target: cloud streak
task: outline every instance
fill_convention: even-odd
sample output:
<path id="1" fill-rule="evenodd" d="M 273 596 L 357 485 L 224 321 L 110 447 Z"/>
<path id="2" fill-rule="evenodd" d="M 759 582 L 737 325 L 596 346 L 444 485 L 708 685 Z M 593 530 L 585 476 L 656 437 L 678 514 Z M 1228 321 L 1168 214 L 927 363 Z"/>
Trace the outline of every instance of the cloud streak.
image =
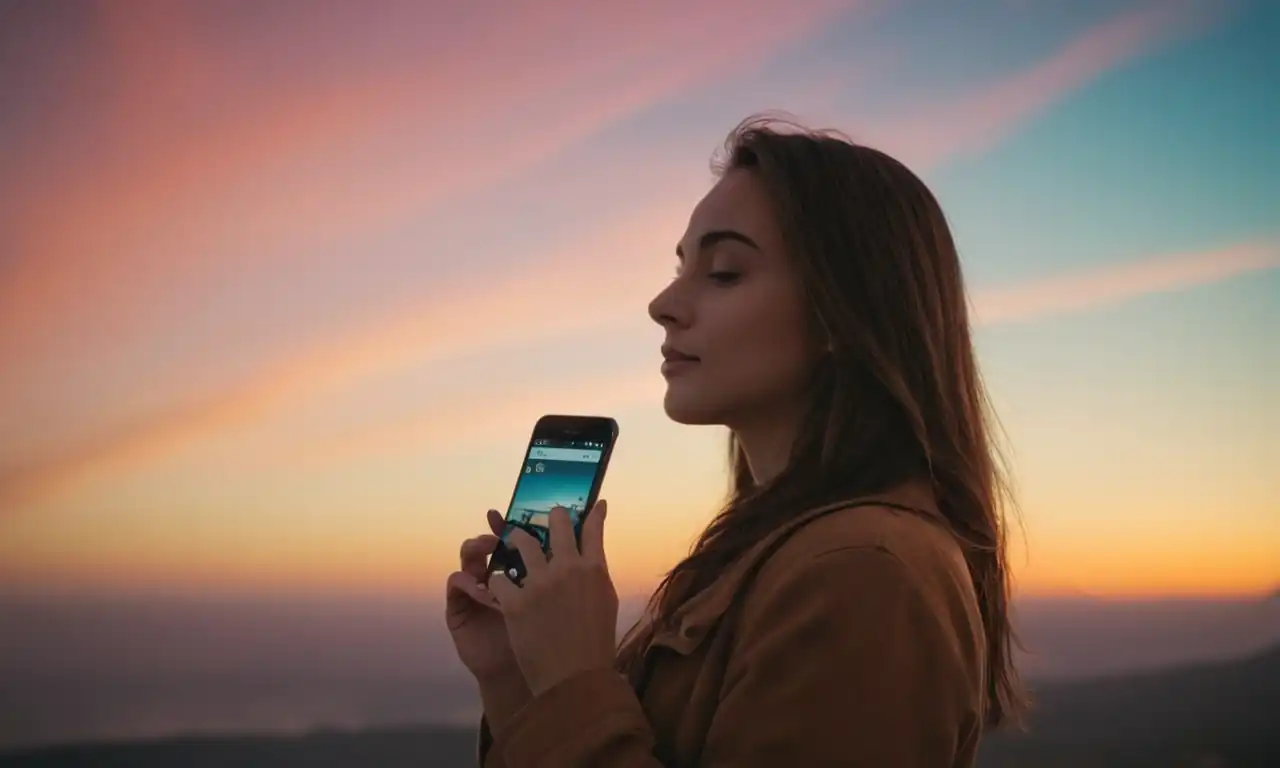
<path id="1" fill-rule="evenodd" d="M 463 338 L 455 337 L 432 348 L 430 337 L 440 325 L 456 321 L 464 306 L 446 304 L 289 361 L 236 389 L 177 408 L 30 466 L 12 468 L 0 478 L 0 512 L 15 510 L 88 476 L 145 463 L 178 448 L 251 423 L 276 409 L 297 406 L 299 398 L 313 398 L 430 353 L 445 354 L 453 346 L 512 339 L 513 317 L 534 313 L 540 292 L 562 290 L 572 273 L 587 287 L 599 286 L 595 275 L 565 271 L 546 274 L 535 284 L 517 282 L 511 292 L 493 293 L 478 304 L 468 298 L 462 303 L 511 313 Z M 1101 309 L 1144 296 L 1188 289 L 1280 267 L 1280 245 L 1259 242 L 1100 267 L 979 291 L 973 297 L 975 324 L 996 326 Z M 420 448 L 434 436 L 459 434 L 461 426 L 487 436 L 564 403 L 606 410 L 653 401 L 662 389 L 654 372 L 618 372 L 567 390 L 561 385 L 524 393 L 495 405 L 489 398 L 477 407 L 430 408 L 387 425 L 366 427 L 307 447 L 292 455 L 305 462 L 324 464 L 356 456 L 383 455 Z M 620 290 L 596 295 L 600 307 L 636 304 L 651 291 L 622 280 Z M 559 334 L 572 329 L 561 323 L 530 330 L 533 335 Z"/>
<path id="2" fill-rule="evenodd" d="M 214 276 L 252 273 L 300 258 L 319 245 L 356 241 L 421 213 L 443 198 L 486 187 L 532 166 L 616 121 L 684 90 L 756 63 L 856 3 L 834 0 L 767 4 L 744 17 L 731 2 L 605 4 L 560 0 L 492 15 L 462 9 L 427 12 L 422 4 L 395 4 L 371 38 L 394 38 L 396 29 L 453 29 L 457 34 L 429 43 L 404 38 L 380 55 L 344 48 L 346 19 L 326 5 L 309 18 L 292 19 L 289 43 L 243 54 L 263 69 L 212 55 L 216 42 L 200 37 L 186 6 L 156 6 L 140 20 L 104 4 L 105 41 L 97 61 L 104 72 L 80 73 L 83 80 L 110 82 L 67 119 L 82 123 L 73 147 L 46 145 L 0 187 L 0 199 L 12 208 L 0 245 L 19 255 L 0 284 L 0 367 L 75 332 L 104 339 L 131 329 L 167 294 L 190 293 Z M 270 25 L 242 30 L 259 39 Z"/>
<path id="3" fill-rule="evenodd" d="M 1215 19 L 1203 3 L 1178 2 L 1170 3 L 1150 3 L 1118 15 L 1072 39 L 1049 56 L 1026 69 L 996 81 L 956 101 L 932 105 L 867 131 L 868 140 L 918 166 L 929 167 L 992 148 L 1027 122 L 1093 80 L 1131 60 L 1199 30 Z"/>
<path id="4" fill-rule="evenodd" d="M 1158 257 L 1130 263 L 1109 265 L 978 292 L 973 298 L 976 322 L 982 325 L 999 325 L 1099 309 L 1139 297 L 1182 290 L 1226 280 L 1248 274 L 1280 267 L 1280 245 L 1264 242 L 1252 242 L 1219 249 Z"/>
<path id="5" fill-rule="evenodd" d="M 1097 310 L 1149 295 L 1186 290 L 1280 267 L 1280 244 L 1257 242 L 1204 251 L 1158 257 L 1060 274 L 978 292 L 973 298 L 976 325 L 997 326 Z M 319 463 L 361 456 L 393 455 L 401 451 L 417 450 L 436 439 L 477 428 L 483 436 L 509 434 L 511 423 L 531 423 L 540 413 L 553 412 L 558 404 L 569 403 L 580 410 L 609 410 L 658 401 L 664 388 L 660 378 L 651 370 L 628 374 L 624 372 L 563 392 L 559 386 L 526 394 L 496 407 L 490 400 L 482 406 L 446 412 L 436 408 L 395 424 L 365 429 L 356 434 L 341 437 L 306 455 Z"/>
<path id="6" fill-rule="evenodd" d="M 474 402 L 453 402 L 433 405 L 388 424 L 376 424 L 338 435 L 326 440 L 300 447 L 284 459 L 292 465 L 331 466 L 352 459 L 401 455 L 422 451 L 423 446 L 435 445 L 450 453 L 495 439 L 510 439 L 515 424 L 522 430 L 546 413 L 609 413 L 636 403 L 655 403 L 661 400 L 666 385 L 660 375 L 655 352 L 652 359 L 623 370 L 574 378 L 571 382 L 558 382 L 535 388 L 523 387 L 499 399 L 485 399 L 482 407 Z"/>
<path id="7" fill-rule="evenodd" d="M 421 304 L 373 323 L 329 336 L 276 361 L 231 387 L 177 404 L 113 432 L 67 446 L 62 452 L 0 469 L 0 514 L 24 506 L 80 477 L 138 465 L 190 444 L 345 390 L 368 378 L 385 377 L 405 368 L 493 344 L 550 337 L 581 329 L 581 317 L 594 317 L 607 328 L 623 305 L 636 317 L 669 274 L 670 265 L 653 255 L 667 250 L 688 218 L 685 203 L 664 205 L 628 216 L 580 239 L 576 244 L 506 275 L 499 283 L 492 276 L 448 286 Z M 567 295 L 576 296 L 574 313 L 546 312 L 548 300 Z"/>

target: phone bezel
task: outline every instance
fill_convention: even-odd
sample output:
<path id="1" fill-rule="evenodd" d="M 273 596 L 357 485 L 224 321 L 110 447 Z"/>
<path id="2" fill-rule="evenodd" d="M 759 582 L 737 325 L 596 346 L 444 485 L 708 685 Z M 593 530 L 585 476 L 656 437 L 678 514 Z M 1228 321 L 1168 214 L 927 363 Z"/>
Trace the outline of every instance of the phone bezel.
<path id="1" fill-rule="evenodd" d="M 603 443 L 602 453 L 586 502 L 584 512 L 575 531 L 575 538 L 580 538 L 581 526 L 597 501 L 619 431 L 616 420 L 611 417 L 549 414 L 540 418 L 535 424 L 521 457 L 516 482 L 513 486 L 504 519 L 509 515 L 529 452 L 535 441 L 546 439 L 560 441 L 586 440 Z M 489 572 L 516 570 L 515 581 L 520 582 L 526 574 L 519 552 L 500 543 L 490 557 L 488 567 Z"/>

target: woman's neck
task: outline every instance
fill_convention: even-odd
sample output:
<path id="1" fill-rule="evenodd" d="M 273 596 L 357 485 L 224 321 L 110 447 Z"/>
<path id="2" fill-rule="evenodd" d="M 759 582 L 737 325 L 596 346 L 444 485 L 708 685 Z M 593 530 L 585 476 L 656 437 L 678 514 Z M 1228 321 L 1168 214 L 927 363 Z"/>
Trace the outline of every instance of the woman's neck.
<path id="1" fill-rule="evenodd" d="M 769 418 L 755 418 L 730 427 L 745 457 L 756 486 L 767 484 L 780 475 L 788 466 L 801 421 L 799 414 L 793 411 L 788 413 L 778 413 Z"/>

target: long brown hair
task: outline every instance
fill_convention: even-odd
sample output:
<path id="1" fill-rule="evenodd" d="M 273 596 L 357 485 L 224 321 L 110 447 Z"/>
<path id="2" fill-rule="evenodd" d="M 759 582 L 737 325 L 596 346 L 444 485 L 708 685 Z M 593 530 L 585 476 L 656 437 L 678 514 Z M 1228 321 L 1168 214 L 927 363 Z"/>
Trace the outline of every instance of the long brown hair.
<path id="1" fill-rule="evenodd" d="M 754 174 L 766 189 L 810 306 L 813 328 L 832 348 L 815 374 L 811 404 L 786 469 L 768 484 L 756 484 L 736 439 L 730 435 L 731 488 L 726 504 L 692 546 L 691 553 L 665 576 L 649 604 L 655 627 L 669 624 L 675 611 L 748 548 L 799 511 L 817 505 L 880 492 L 914 479 L 930 482 L 941 511 L 964 548 L 987 639 L 987 724 L 1019 722 L 1025 703 L 1011 655 L 1016 643 L 1010 620 L 1010 582 L 1006 556 L 1004 510 L 1013 503 L 995 438 L 993 417 L 975 360 L 966 297 L 956 245 L 937 199 L 915 174 L 890 156 L 829 131 L 812 131 L 770 116 L 756 116 L 735 128 L 713 165 L 718 175 L 739 168 Z"/>

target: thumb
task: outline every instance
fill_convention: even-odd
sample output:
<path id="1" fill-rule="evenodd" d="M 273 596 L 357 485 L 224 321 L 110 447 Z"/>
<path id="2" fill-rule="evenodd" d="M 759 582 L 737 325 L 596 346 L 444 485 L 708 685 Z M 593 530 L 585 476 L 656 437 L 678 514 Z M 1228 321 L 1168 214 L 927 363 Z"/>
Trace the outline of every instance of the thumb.
<path id="1" fill-rule="evenodd" d="M 497 509 L 490 509 L 487 513 L 486 519 L 492 533 L 497 536 L 501 536 L 505 529 L 505 520 L 502 514 Z"/>

